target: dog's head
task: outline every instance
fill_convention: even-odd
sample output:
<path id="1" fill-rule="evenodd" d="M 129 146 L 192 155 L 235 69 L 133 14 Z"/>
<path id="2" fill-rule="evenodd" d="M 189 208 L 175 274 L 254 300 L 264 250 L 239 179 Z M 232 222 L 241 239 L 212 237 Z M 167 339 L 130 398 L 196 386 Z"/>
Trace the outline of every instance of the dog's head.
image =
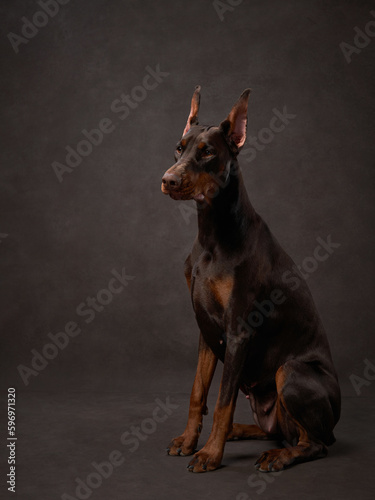
<path id="1" fill-rule="evenodd" d="M 184 131 L 175 151 L 175 164 L 167 170 L 162 179 L 161 191 L 176 200 L 187 200 L 194 199 L 199 202 L 210 202 L 217 192 L 218 188 L 218 180 L 224 181 L 228 178 L 232 164 L 246 140 L 247 116 L 247 108 L 250 89 L 246 89 L 233 107 L 228 116 L 219 126 L 202 127 L 198 125 L 198 115 L 200 100 L 200 87 L 197 86 L 192 98 L 190 111 Z"/>

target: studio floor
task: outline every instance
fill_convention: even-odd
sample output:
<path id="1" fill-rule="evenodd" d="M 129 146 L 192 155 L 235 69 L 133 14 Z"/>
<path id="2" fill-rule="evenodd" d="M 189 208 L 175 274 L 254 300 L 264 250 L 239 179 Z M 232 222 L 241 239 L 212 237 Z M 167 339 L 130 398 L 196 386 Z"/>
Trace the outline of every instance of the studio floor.
<path id="1" fill-rule="evenodd" d="M 299 465 L 280 473 L 265 474 L 255 471 L 253 464 L 262 451 L 276 447 L 278 443 L 265 441 L 247 441 L 227 443 L 221 468 L 213 472 L 198 474 L 189 473 L 186 467 L 190 457 L 168 457 L 165 449 L 170 440 L 181 433 L 186 423 L 189 394 L 169 392 L 144 393 L 47 393 L 19 392 L 17 400 L 17 490 L 15 497 L 25 500 L 80 499 L 120 500 L 213 499 L 219 500 L 280 499 L 336 499 L 341 500 L 374 499 L 375 479 L 372 471 L 375 442 L 374 421 L 375 401 L 370 398 L 351 397 L 343 398 L 342 417 L 335 431 L 337 442 L 330 448 L 327 458 Z M 251 422 L 247 400 L 241 397 L 238 402 L 235 421 Z M 210 413 L 206 419 L 200 442 L 201 447 L 207 438 L 212 420 L 214 394 L 209 401 Z"/>

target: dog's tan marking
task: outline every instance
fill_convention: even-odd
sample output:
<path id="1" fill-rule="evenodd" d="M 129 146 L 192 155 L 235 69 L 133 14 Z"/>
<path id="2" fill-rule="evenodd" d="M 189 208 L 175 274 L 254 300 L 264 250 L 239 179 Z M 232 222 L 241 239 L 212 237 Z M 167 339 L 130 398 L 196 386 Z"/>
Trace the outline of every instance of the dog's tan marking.
<path id="1" fill-rule="evenodd" d="M 220 305 L 225 309 L 228 305 L 229 301 L 231 297 L 234 285 L 234 278 L 230 274 L 226 276 L 222 277 L 216 279 L 210 283 L 212 293 L 213 293 L 215 298 Z"/>
<path id="2" fill-rule="evenodd" d="M 191 288 L 191 273 L 189 272 L 190 273 L 185 273 L 185 276 L 188 288 L 189 288 L 189 292 Z"/>

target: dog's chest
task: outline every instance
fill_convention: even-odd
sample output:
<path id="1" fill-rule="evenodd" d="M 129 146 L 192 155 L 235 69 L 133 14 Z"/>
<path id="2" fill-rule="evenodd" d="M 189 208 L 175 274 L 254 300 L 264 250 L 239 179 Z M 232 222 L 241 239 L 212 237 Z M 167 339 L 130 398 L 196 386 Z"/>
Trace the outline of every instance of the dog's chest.
<path id="1" fill-rule="evenodd" d="M 225 322 L 226 312 L 232 300 L 235 281 L 233 273 L 219 261 L 215 260 L 210 252 L 203 252 L 193 266 L 191 273 L 191 291 L 193 304 L 198 320 L 201 316 L 205 323 L 213 323 L 225 331 Z"/>

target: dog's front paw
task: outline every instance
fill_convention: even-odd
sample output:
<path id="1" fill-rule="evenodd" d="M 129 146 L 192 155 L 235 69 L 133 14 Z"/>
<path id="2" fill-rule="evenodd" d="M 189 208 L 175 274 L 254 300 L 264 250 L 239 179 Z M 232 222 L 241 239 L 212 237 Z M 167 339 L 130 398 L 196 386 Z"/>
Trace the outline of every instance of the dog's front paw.
<path id="1" fill-rule="evenodd" d="M 220 466 L 222 457 L 222 453 L 206 451 L 203 447 L 199 452 L 195 453 L 194 458 L 192 459 L 187 467 L 190 472 L 204 472 L 211 471 L 216 469 Z"/>
<path id="2" fill-rule="evenodd" d="M 185 456 L 192 455 L 196 450 L 197 443 L 198 439 L 196 436 L 189 436 L 184 433 L 180 436 L 173 439 L 167 448 L 167 454 L 174 456 Z"/>

